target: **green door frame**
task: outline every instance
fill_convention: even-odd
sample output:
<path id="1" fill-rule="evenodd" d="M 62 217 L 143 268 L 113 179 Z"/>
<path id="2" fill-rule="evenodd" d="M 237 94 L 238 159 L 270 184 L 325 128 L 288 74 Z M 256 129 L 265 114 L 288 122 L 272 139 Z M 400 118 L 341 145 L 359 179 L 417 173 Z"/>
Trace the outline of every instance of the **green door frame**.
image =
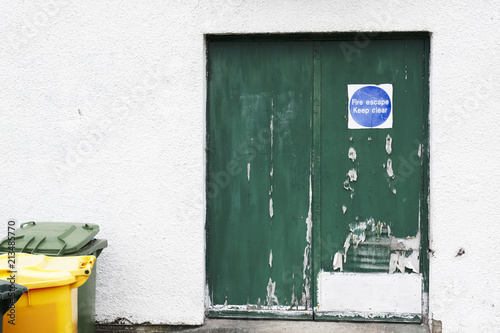
<path id="1" fill-rule="evenodd" d="M 358 321 L 368 321 L 421 322 L 429 311 L 425 306 L 429 291 L 429 196 L 430 192 L 429 181 L 429 64 L 430 48 L 430 36 L 429 32 L 374 33 L 367 32 L 365 33 L 331 33 L 309 34 L 258 34 L 236 35 L 206 35 L 207 51 L 211 42 L 252 41 L 267 41 L 271 42 L 286 41 L 312 41 L 314 46 L 313 63 L 313 70 L 314 74 L 313 89 L 312 124 L 313 146 L 312 160 L 313 166 L 312 181 L 313 199 L 312 203 L 313 211 L 312 217 L 313 221 L 312 246 L 311 252 L 313 271 L 313 276 L 311 280 L 313 309 L 316 305 L 318 288 L 316 278 L 320 271 L 321 256 L 318 250 L 322 247 L 320 234 L 321 218 L 321 124 L 321 80 L 317 79 L 321 74 L 321 41 L 344 41 L 346 46 L 346 52 L 351 52 L 354 57 L 356 52 L 372 40 L 422 39 L 425 45 L 422 77 L 424 97 L 423 106 L 423 140 L 421 144 L 422 150 L 422 190 L 420 196 L 420 237 L 420 270 L 423 282 L 423 300 L 422 315 L 411 318 L 394 317 L 381 319 L 356 316 L 314 316 L 315 319 Z M 236 315 L 248 317 L 286 319 L 281 315 L 270 313 L 254 315 L 243 312 L 230 314 L 219 311 L 209 311 L 209 316 L 216 317 L 229 317 Z M 289 319 L 311 319 L 310 317 L 290 316 Z M 208 114 L 208 89 L 207 92 L 207 134 L 209 125 Z M 209 223 L 207 215 L 207 238 L 209 234 Z M 207 164 L 207 189 L 208 187 L 208 162 Z M 207 264 L 207 277 L 209 276 Z M 207 161 L 209 155 L 207 150 Z M 207 251 L 207 262 L 209 260 Z M 207 52 L 207 57 L 211 56 Z"/>

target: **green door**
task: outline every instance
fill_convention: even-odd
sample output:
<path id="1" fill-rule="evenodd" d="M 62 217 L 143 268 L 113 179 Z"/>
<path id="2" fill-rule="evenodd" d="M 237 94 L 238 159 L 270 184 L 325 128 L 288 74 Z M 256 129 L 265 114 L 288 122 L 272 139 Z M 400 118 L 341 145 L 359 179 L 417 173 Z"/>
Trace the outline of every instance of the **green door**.
<path id="1" fill-rule="evenodd" d="M 319 40 L 285 41 L 267 40 L 227 41 L 209 41 L 208 73 L 207 152 L 207 268 L 209 315 L 216 317 L 279 317 L 283 318 L 421 321 L 423 297 L 427 291 L 427 163 L 428 41 L 426 37 L 372 39 L 362 44 L 353 36 Z M 386 91 L 386 99 L 373 97 L 376 106 L 354 109 L 354 103 L 368 103 L 370 98 L 359 94 L 368 91 Z M 377 124 L 377 116 L 386 122 Z M 359 109 L 368 111 L 356 115 Z"/>
<path id="2" fill-rule="evenodd" d="M 210 309 L 212 315 L 227 316 L 245 315 L 258 317 L 280 315 L 292 317 L 311 317 L 312 311 L 311 247 L 312 239 L 311 198 L 312 104 L 313 86 L 312 43 L 276 42 L 215 42 L 209 44 L 208 115 L 207 254 Z"/>

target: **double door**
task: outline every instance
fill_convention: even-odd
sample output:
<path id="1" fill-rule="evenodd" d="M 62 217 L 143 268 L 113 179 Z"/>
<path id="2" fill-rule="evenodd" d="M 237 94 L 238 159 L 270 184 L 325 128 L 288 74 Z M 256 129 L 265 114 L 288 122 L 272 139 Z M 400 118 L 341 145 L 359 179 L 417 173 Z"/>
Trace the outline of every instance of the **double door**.
<path id="1" fill-rule="evenodd" d="M 421 321 L 427 282 L 428 109 L 428 39 L 424 36 L 397 38 L 389 36 L 362 40 L 348 37 L 302 41 L 248 38 L 239 40 L 215 39 L 208 41 L 207 144 L 207 293 L 208 314 L 213 317 L 235 317 Z"/>

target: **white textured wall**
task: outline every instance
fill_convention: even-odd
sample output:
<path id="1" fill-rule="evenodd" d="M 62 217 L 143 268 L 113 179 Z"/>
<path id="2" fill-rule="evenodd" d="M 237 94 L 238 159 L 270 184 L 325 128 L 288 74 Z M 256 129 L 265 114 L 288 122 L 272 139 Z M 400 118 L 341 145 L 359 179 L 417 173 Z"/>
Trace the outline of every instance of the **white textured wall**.
<path id="1" fill-rule="evenodd" d="M 89 221 L 101 225 L 100 237 L 109 239 L 110 247 L 100 256 L 97 309 L 98 319 L 110 321 L 122 316 L 136 322 L 201 324 L 204 316 L 204 211 L 205 64 L 204 33 L 391 31 L 431 31 L 431 234 L 432 244 L 430 312 L 434 318 L 443 321 L 444 332 L 471 332 L 494 331 L 500 326 L 500 286 L 498 282 L 500 219 L 500 161 L 498 143 L 500 128 L 500 110 L 496 97 L 500 87 L 498 59 L 500 55 L 499 1 L 428 1 L 407 3 L 402 1 L 285 1 L 205 0 L 77 1 L 62 0 L 18 2 L 4 0 L 0 8 L 0 219 L 16 218 L 19 222 L 31 220 Z M 466 251 L 464 255 L 455 257 L 460 247 Z"/>

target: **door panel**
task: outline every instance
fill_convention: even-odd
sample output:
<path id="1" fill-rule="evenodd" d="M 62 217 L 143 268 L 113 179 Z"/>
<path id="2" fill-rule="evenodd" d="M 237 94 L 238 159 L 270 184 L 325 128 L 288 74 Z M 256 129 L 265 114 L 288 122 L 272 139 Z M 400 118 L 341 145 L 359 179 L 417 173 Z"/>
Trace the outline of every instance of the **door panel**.
<path id="1" fill-rule="evenodd" d="M 277 43 L 255 42 L 224 43 L 209 43 L 208 119 L 207 248 L 207 265 L 210 312 L 212 316 L 250 316 L 255 317 L 282 316 L 311 318 L 312 309 L 311 260 L 311 159 L 312 133 L 311 107 L 312 103 L 312 44 L 287 42 Z"/>
<path id="2" fill-rule="evenodd" d="M 398 316 L 420 320 L 422 284 L 421 275 L 421 248 L 420 219 L 424 194 L 424 145 L 426 137 L 425 78 L 425 39 L 409 40 L 373 40 L 365 47 L 351 57 L 344 56 L 342 41 L 321 43 L 321 163 L 321 226 L 315 235 L 320 238 L 322 247 L 315 249 L 321 272 L 318 277 L 318 303 L 316 309 L 319 315 L 337 317 L 348 312 L 354 317 L 384 318 Z M 393 127 L 388 129 L 348 129 L 347 123 L 348 105 L 347 84 L 393 84 Z M 343 302 L 330 302 L 332 298 L 351 300 Z M 376 292 L 362 294 L 370 290 L 382 291 L 383 297 Z M 402 277 L 390 277 L 389 273 L 406 275 Z"/>

